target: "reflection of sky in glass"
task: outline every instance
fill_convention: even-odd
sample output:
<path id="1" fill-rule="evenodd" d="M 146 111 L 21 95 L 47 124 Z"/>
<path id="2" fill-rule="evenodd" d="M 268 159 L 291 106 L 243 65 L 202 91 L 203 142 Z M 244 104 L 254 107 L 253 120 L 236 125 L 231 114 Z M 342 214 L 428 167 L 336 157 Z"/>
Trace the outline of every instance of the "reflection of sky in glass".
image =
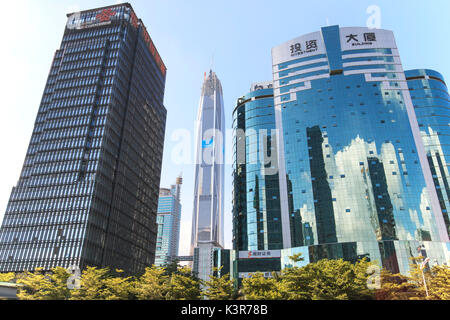
<path id="1" fill-rule="evenodd" d="M 325 255 L 338 256 L 349 252 L 359 256 L 369 253 L 372 260 L 382 260 L 388 264 L 396 264 L 391 260 L 399 260 L 398 270 L 406 270 L 409 257 L 417 255 L 418 241 L 427 241 L 426 249 L 432 250 L 439 261 L 446 261 L 444 244 L 428 242 L 440 240 L 406 107 L 409 102 L 409 94 L 400 60 L 395 49 L 382 51 L 366 50 L 363 56 L 358 56 L 358 50 L 347 51 L 343 62 L 338 40 L 339 30 L 336 26 L 321 29 L 327 52 L 331 76 L 315 73 L 304 77 L 288 72 L 296 65 L 283 69 L 284 74 L 299 79 L 293 88 L 283 89 L 293 84 L 280 79 L 277 83 L 280 87 L 280 102 L 288 193 L 292 200 L 289 206 L 289 217 L 297 217 L 290 230 L 300 230 L 300 239 L 292 239 L 293 246 L 327 244 L 331 245 L 310 247 L 309 253 L 318 257 Z M 307 59 L 314 67 L 324 56 Z M 376 68 L 390 71 L 372 71 Z M 349 53 L 356 56 L 353 60 Z M 286 60 L 279 65 L 286 65 Z"/>
<path id="2" fill-rule="evenodd" d="M 442 75 L 432 70 L 411 70 L 405 72 L 406 77 L 410 91 L 413 104 L 425 149 L 426 155 L 431 168 L 434 183 L 446 226 L 447 233 L 450 233 L 450 219 L 448 211 L 450 206 L 450 193 L 449 182 L 450 176 L 446 159 L 450 151 L 448 150 L 450 143 L 448 116 L 450 107 L 450 98 L 445 84 Z"/>
<path id="3" fill-rule="evenodd" d="M 403 100 L 403 93 L 399 90 L 383 90 L 379 82 L 367 83 L 362 75 L 336 76 L 326 79 L 311 81 L 313 89 L 298 92 L 296 101 L 286 103 L 287 108 L 283 110 L 283 117 L 285 134 L 286 168 L 289 179 L 293 182 L 294 210 L 300 210 L 304 223 L 309 222 L 314 225 L 314 199 L 311 183 L 311 175 L 311 164 L 309 152 L 311 148 L 305 135 L 307 128 L 319 126 L 323 140 L 320 144 L 328 183 L 331 191 L 338 241 L 377 240 L 377 229 L 382 221 L 378 221 L 377 210 L 374 199 L 376 192 L 369 173 L 370 159 L 376 159 L 383 165 L 385 178 L 395 221 L 397 239 L 416 239 L 416 229 L 422 229 L 434 235 L 435 231 L 432 227 L 429 202 L 421 169 Z"/>
<path id="4" fill-rule="evenodd" d="M 246 190 L 246 197 L 244 207 L 240 209 L 239 199 L 235 198 L 234 210 L 236 214 L 244 215 L 246 220 L 241 220 L 237 237 L 242 238 L 244 243 L 236 245 L 241 250 L 273 250 L 282 248 L 281 235 L 281 223 L 279 199 L 278 175 L 267 173 L 271 166 L 276 166 L 276 153 L 274 149 L 273 138 L 275 126 L 273 93 L 273 89 L 262 89 L 248 93 L 241 100 L 246 102 L 239 105 L 234 112 L 233 128 L 245 130 L 245 174 L 241 176 L 236 176 L 234 182 L 236 190 Z M 237 153 L 237 145 L 233 145 Z M 243 197 L 237 193 L 236 197 Z M 236 175 L 236 166 L 234 170 Z"/>

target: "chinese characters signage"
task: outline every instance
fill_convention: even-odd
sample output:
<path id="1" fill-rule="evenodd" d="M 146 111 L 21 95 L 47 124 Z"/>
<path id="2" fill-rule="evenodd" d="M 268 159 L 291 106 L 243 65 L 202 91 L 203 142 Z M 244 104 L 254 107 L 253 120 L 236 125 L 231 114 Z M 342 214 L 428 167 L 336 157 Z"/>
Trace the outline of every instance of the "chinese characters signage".
<path id="1" fill-rule="evenodd" d="M 240 251 L 239 254 L 239 259 L 247 259 L 276 258 L 280 258 L 281 256 L 281 251 L 279 250 L 261 250 L 257 251 Z"/>
<path id="2" fill-rule="evenodd" d="M 166 73 L 166 68 L 153 42 L 148 33 L 147 29 L 143 26 L 142 33 L 142 35 L 144 40 L 148 46 L 150 52 L 154 58 L 156 63 L 160 70 L 163 76 L 165 77 Z"/>
<path id="3" fill-rule="evenodd" d="M 117 12 L 111 9 L 104 9 L 98 13 L 95 17 L 95 19 L 91 19 L 87 21 L 81 22 L 82 17 L 80 11 L 70 16 L 68 22 L 67 27 L 70 29 L 83 29 L 101 26 L 110 24 L 112 17 L 116 16 Z"/>
<path id="4" fill-rule="evenodd" d="M 250 278 L 257 272 L 240 272 L 239 274 L 239 278 L 243 279 L 244 278 Z M 263 276 L 266 278 L 271 278 L 273 277 L 273 273 L 271 272 L 262 272 Z"/>
<path id="5" fill-rule="evenodd" d="M 130 16 L 130 21 L 133 26 L 133 27 L 137 29 L 138 27 L 138 19 L 134 11 L 132 10 L 131 9 Z"/>
<path id="6" fill-rule="evenodd" d="M 272 82 L 267 82 L 265 83 L 258 83 L 252 84 L 251 90 L 252 92 L 254 91 L 266 89 L 270 89 L 274 87 L 273 86 Z"/>
<path id="7" fill-rule="evenodd" d="M 309 40 L 302 42 L 298 42 L 290 46 L 290 51 L 291 57 L 299 56 L 304 54 L 306 53 L 310 53 L 314 52 L 318 50 L 317 40 Z"/>
<path id="8" fill-rule="evenodd" d="M 366 32 L 368 33 L 359 34 L 355 34 L 351 33 L 345 36 L 346 40 L 346 43 L 352 45 L 352 46 L 371 45 L 375 42 L 377 41 L 376 36 L 376 34 L 372 32 Z"/>
<path id="9" fill-rule="evenodd" d="M 100 12 L 100 13 L 96 15 L 96 20 L 100 21 L 101 22 L 105 22 L 110 21 L 112 17 L 116 15 L 116 12 L 111 9 L 106 9 Z"/>

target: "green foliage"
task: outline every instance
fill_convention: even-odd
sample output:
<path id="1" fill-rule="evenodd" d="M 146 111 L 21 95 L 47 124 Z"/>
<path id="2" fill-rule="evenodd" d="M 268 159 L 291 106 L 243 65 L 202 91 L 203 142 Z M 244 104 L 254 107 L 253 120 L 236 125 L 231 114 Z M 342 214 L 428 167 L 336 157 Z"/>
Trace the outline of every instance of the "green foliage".
<path id="1" fill-rule="evenodd" d="M 34 273 L 26 272 L 19 276 L 16 283 L 24 285 L 22 286 L 18 293 L 18 298 L 22 300 L 67 300 L 70 296 L 70 291 L 67 286 L 67 281 L 71 274 L 61 267 L 53 268 L 51 273 L 46 274 L 42 272 L 42 268 L 38 268 Z"/>
<path id="2" fill-rule="evenodd" d="M 214 276 L 210 276 L 210 280 L 205 282 L 206 287 L 203 291 L 203 295 L 210 300 L 229 300 L 233 299 L 234 294 L 234 290 L 233 281 L 229 279 L 229 274 L 221 277 Z M 218 271 L 220 270 L 215 270 Z"/>
<path id="3" fill-rule="evenodd" d="M 170 278 L 166 273 L 165 268 L 153 266 L 146 269 L 144 274 L 140 277 L 136 283 L 136 295 L 139 300 L 164 300 L 168 292 L 168 285 Z"/>
<path id="4" fill-rule="evenodd" d="M 242 284 L 242 293 L 246 300 L 279 300 L 283 297 L 280 292 L 280 283 L 278 279 L 272 278 L 265 278 L 262 273 L 255 273 L 249 278 L 243 279 Z"/>
<path id="5" fill-rule="evenodd" d="M 284 270 L 281 277 L 281 289 L 283 298 L 291 300 L 349 300 L 373 299 L 373 292 L 367 288 L 367 276 L 366 271 L 371 264 L 364 260 L 353 264 L 349 262 L 341 260 L 328 260 L 324 259 L 315 263 L 311 263 L 301 268 L 295 267 Z"/>
<path id="6" fill-rule="evenodd" d="M 391 300 L 425 299 L 450 300 L 450 266 L 427 267 L 423 270 L 429 296 L 426 295 L 420 264 L 423 262 L 423 256 L 411 259 L 410 275 L 393 274 L 386 270 L 381 270 L 381 288 L 374 290 L 368 289 L 368 271 L 374 264 L 365 260 L 353 263 L 341 260 L 323 260 L 300 267 L 285 268 L 281 273 L 273 273 L 273 278 L 265 278 L 262 273 L 256 273 L 242 281 L 242 286 L 237 293 L 228 275 L 221 277 L 211 276 L 209 281 L 203 282 L 195 276 L 188 267 L 179 267 L 176 262 L 164 267 L 153 266 L 146 269 L 144 274 L 136 278 L 126 276 L 122 270 L 115 270 L 114 274 L 107 269 L 88 267 L 81 273 L 80 289 L 70 290 L 67 283 L 71 274 L 63 268 L 58 267 L 45 274 L 42 269 L 17 275 L 11 274 L 2 274 L 0 280 L 15 281 L 22 285 L 17 293 L 20 300 L 129 300 L 133 299 L 146 300 L 198 300 L 204 298 L 212 300 L 230 300 L 235 299 L 258 300 L 331 300 L 335 299 L 348 300 L 370 299 Z M 290 257 L 294 264 L 303 260 L 300 254 Z"/>
<path id="7" fill-rule="evenodd" d="M 133 278 L 129 277 L 121 277 L 123 270 L 116 270 L 117 276 L 113 276 L 110 272 L 108 268 L 100 269 L 93 267 L 88 267 L 82 272 L 81 279 L 81 287 L 78 289 L 72 290 L 70 300 L 125 300 L 134 299 L 135 285 Z"/>
<path id="8" fill-rule="evenodd" d="M 116 270 L 117 276 L 111 276 L 107 277 L 103 280 L 104 288 L 102 292 L 103 299 L 108 300 L 131 300 L 135 299 L 135 288 L 136 284 L 135 280 L 131 277 L 122 277 L 121 274 L 123 274 L 123 270 Z"/>
<path id="9" fill-rule="evenodd" d="M 168 287 L 168 291 L 166 296 L 167 300 L 201 300 L 201 281 L 196 277 L 192 274 L 191 269 L 187 267 L 183 267 L 178 269 L 177 273 L 175 273 L 171 276 L 170 281 Z"/>
<path id="10" fill-rule="evenodd" d="M 174 274 L 178 273 L 178 269 L 180 268 L 178 260 L 175 260 L 169 263 L 164 266 L 163 267 L 165 271 L 164 274 L 168 276 L 172 276 Z"/>
<path id="11" fill-rule="evenodd" d="M 429 289 L 430 299 L 437 300 L 450 300 L 450 266 L 444 265 L 440 266 L 438 265 L 431 268 L 431 275 L 429 281 Z"/>
<path id="12" fill-rule="evenodd" d="M 409 278 L 401 274 L 393 274 L 387 270 L 383 269 L 381 272 L 381 288 L 376 291 L 376 300 L 406 300 L 410 299 L 414 297 L 418 297 L 417 288 L 414 284 L 409 281 Z"/>
<path id="13" fill-rule="evenodd" d="M 0 273 L 0 282 L 12 282 L 15 278 L 15 274 L 13 273 Z"/>
<path id="14" fill-rule="evenodd" d="M 377 290 L 376 297 L 380 300 L 421 300 L 425 299 L 430 300 L 450 300 L 450 267 L 445 265 L 439 266 L 434 266 L 430 269 L 426 268 L 422 271 L 420 266 L 424 258 L 420 256 L 411 258 L 409 277 L 399 274 L 393 274 L 384 269 L 381 274 L 381 289 Z M 423 277 L 425 280 L 429 294 L 427 297 Z"/>
<path id="15" fill-rule="evenodd" d="M 102 290 L 103 292 L 104 286 L 103 280 L 107 277 L 110 269 L 99 269 L 95 267 L 88 267 L 82 272 L 81 279 L 81 288 L 73 290 L 71 300 L 99 300 L 103 299 Z"/>

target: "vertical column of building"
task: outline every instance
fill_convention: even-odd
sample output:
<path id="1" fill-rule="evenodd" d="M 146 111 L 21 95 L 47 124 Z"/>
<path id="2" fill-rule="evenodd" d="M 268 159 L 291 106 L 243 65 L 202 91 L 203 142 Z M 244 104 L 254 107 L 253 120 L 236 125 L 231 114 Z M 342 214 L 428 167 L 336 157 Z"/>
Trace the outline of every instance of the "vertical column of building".
<path id="1" fill-rule="evenodd" d="M 250 92 L 244 96 L 238 99 L 233 115 L 233 185 L 234 189 L 233 198 L 233 248 L 234 252 L 233 275 L 237 282 L 257 271 L 265 272 L 280 271 L 280 251 L 283 247 L 282 223 L 281 219 L 277 138 L 279 132 L 275 131 L 275 121 L 272 82 L 253 84 Z"/>
<path id="2" fill-rule="evenodd" d="M 163 105 L 165 81 L 165 68 L 157 51 L 142 21 L 139 19 L 139 35 L 136 41 L 132 52 L 131 75 L 126 93 L 126 105 L 121 125 L 119 151 L 116 160 L 111 201 L 107 227 L 107 235 L 102 260 L 104 266 L 116 265 L 120 269 L 130 270 L 134 273 L 141 272 L 145 267 L 154 263 L 154 249 L 156 245 L 156 217 L 165 129 L 166 119 L 166 110 Z"/>
<path id="3" fill-rule="evenodd" d="M 426 154 L 442 213 L 447 235 L 450 235 L 450 189 L 449 161 L 447 161 L 450 152 L 449 147 L 448 121 L 450 106 L 450 99 L 447 87 L 441 74 L 432 70 L 422 69 L 405 71 L 406 78 L 418 123 Z"/>
<path id="4" fill-rule="evenodd" d="M 172 185 L 170 189 L 161 188 L 159 193 L 157 222 L 158 228 L 156 243 L 156 252 L 155 265 L 159 266 L 163 266 L 177 259 L 178 253 L 180 230 L 181 208 L 180 197 L 182 181 L 182 177 L 178 177 L 175 185 Z"/>
<path id="5" fill-rule="evenodd" d="M 203 84 L 198 114 L 197 129 L 197 145 L 195 177 L 193 218 L 192 223 L 191 253 L 194 257 L 194 270 L 198 271 L 201 278 L 207 281 L 212 271 L 213 257 L 213 247 L 223 247 L 223 196 L 224 170 L 224 133 L 223 94 L 221 84 L 216 74 L 210 71 Z"/>

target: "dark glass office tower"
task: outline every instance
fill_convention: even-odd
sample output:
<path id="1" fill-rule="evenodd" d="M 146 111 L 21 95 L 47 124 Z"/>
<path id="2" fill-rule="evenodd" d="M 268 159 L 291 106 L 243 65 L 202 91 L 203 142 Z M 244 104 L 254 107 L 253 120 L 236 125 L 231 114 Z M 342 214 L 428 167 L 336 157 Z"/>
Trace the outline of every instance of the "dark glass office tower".
<path id="1" fill-rule="evenodd" d="M 450 133 L 448 119 L 450 115 L 450 99 L 447 87 L 441 74 L 433 70 L 421 69 L 404 71 L 410 92 L 411 97 L 425 149 L 426 155 L 431 171 L 438 198 L 448 235 L 450 235 L 450 217 L 449 213 L 450 207 L 450 176 L 449 171 L 450 159 Z"/>
<path id="2" fill-rule="evenodd" d="M 128 273 L 139 273 L 154 262 L 156 234 L 156 216 L 166 116 L 166 110 L 163 105 L 166 69 L 142 21 L 138 19 L 129 3 L 69 14 L 68 21 L 61 44 L 54 57 L 19 181 L 13 189 L 0 233 L 0 272 L 31 270 L 40 266 L 47 270 L 56 266 L 97 266 L 123 269 Z"/>

